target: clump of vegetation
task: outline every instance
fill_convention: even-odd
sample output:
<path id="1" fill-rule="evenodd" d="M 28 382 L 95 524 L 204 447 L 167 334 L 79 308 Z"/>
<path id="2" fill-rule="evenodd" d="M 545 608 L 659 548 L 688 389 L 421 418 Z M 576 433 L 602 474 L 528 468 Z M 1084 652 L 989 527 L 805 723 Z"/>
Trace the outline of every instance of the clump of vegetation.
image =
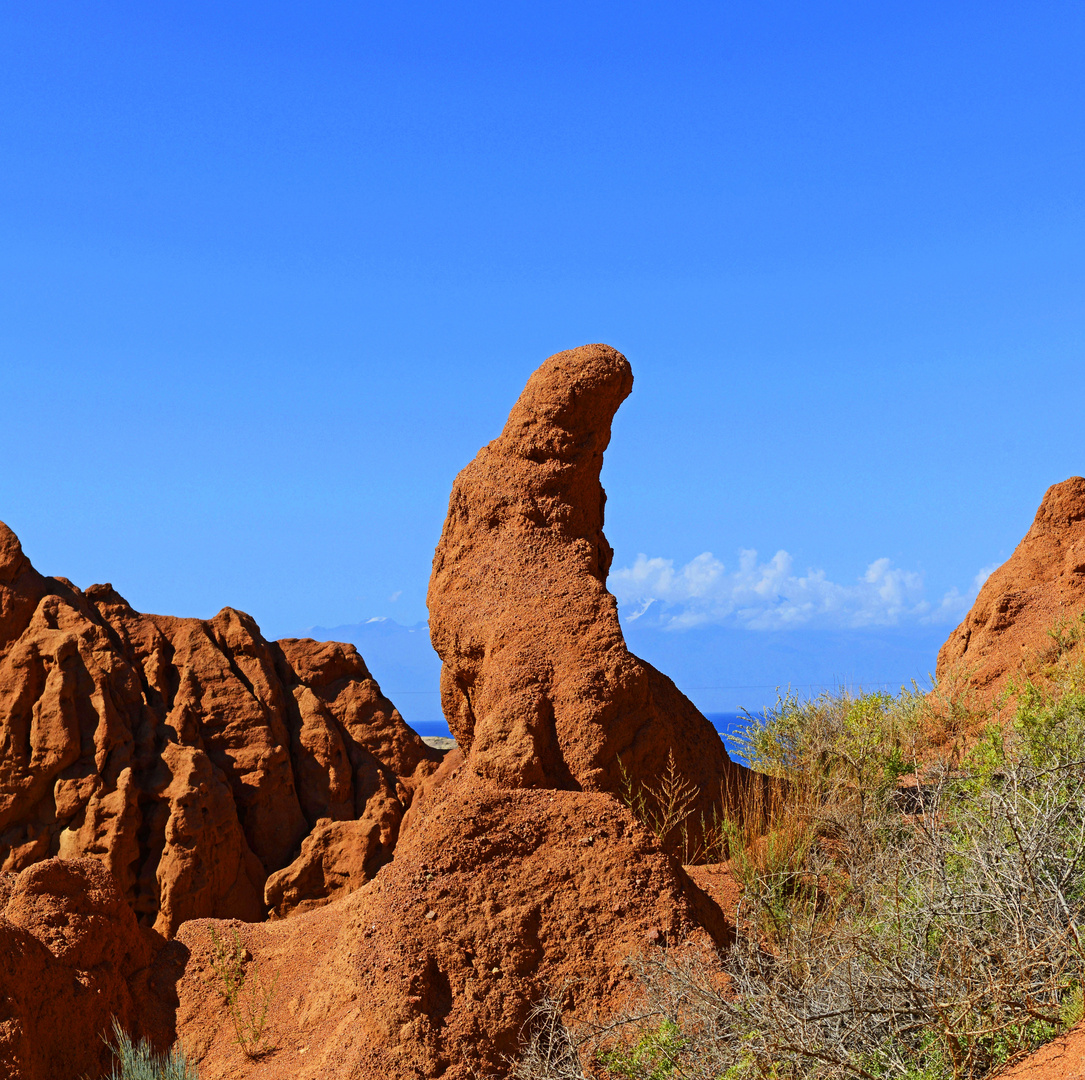
<path id="1" fill-rule="evenodd" d="M 598 1050 L 597 1060 L 612 1076 L 626 1078 L 630 1080 L 664 1080 L 673 1075 L 686 1044 L 686 1040 L 676 1022 L 665 1016 L 656 1023 L 643 1030 L 631 1046 Z"/>
<path id="2" fill-rule="evenodd" d="M 277 972 L 268 980 L 254 960 L 250 958 L 237 930 L 233 929 L 229 938 L 221 937 L 211 928 L 212 967 L 235 1034 L 235 1040 L 246 1057 L 254 1058 L 273 1050 L 275 1046 L 267 1029 L 268 1019 L 278 979 Z"/>
<path id="3" fill-rule="evenodd" d="M 1081 665 L 1081 646 L 1085 639 L 1085 610 L 1074 617 L 1060 615 L 1047 630 L 1048 645 L 1027 658 L 1022 665 L 1024 673 L 1036 683 L 1058 683 L 1071 667 Z"/>
<path id="4" fill-rule="evenodd" d="M 188 1063 L 182 1047 L 175 1045 L 167 1054 L 156 1054 L 144 1039 L 135 1045 L 115 1017 L 113 1023 L 114 1038 L 112 1043 L 107 1042 L 115 1056 L 115 1064 L 109 1075 L 109 1080 L 198 1080 L 199 1075 L 196 1066 Z"/>
<path id="5" fill-rule="evenodd" d="M 657 948 L 638 960 L 643 994 L 636 1013 L 609 1025 L 553 1035 L 578 1050 L 575 1069 L 538 1075 L 579 1078 L 581 1056 L 589 1054 L 594 1074 L 627 1080 L 695 1077 L 716 1080 L 863 1078 L 867 1080 L 982 1080 L 1082 1020 L 1085 999 L 1085 668 L 1072 664 L 1080 620 L 1059 630 L 1062 660 L 1035 680 L 1023 682 L 987 711 L 948 692 L 824 696 L 806 701 L 789 694 L 737 738 L 756 775 L 739 792 L 724 792 L 724 812 L 706 833 L 743 887 L 737 941 L 724 957 L 682 957 Z M 667 773 L 639 801 L 631 791 L 626 800 L 662 840 L 683 835 L 675 810 L 694 801 Z"/>
<path id="6" fill-rule="evenodd" d="M 524 1029 L 523 1048 L 518 1061 L 512 1063 L 511 1080 L 585 1080 L 580 1060 L 579 1048 L 582 1041 L 575 1040 L 564 1022 L 560 994 L 541 999 L 533 1008 Z"/>
<path id="7" fill-rule="evenodd" d="M 686 861 L 694 861 L 687 856 L 692 843 L 690 835 L 691 812 L 698 795 L 696 787 L 680 773 L 671 750 L 665 767 L 657 784 L 635 782 L 619 759 L 618 765 L 622 780 L 621 796 L 636 818 L 652 832 L 663 846 L 687 855 Z"/>

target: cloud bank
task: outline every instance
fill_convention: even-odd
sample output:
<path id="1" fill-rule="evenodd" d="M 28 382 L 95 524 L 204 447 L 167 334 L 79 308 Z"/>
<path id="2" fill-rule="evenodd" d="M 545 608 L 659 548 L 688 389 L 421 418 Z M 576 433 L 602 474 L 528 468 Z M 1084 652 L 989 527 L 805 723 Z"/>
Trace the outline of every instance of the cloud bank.
<path id="1" fill-rule="evenodd" d="M 844 629 L 927 624 L 954 624 L 963 618 L 994 566 L 982 568 L 964 594 L 955 587 L 934 603 L 926 598 L 922 574 L 894 567 L 889 558 L 877 558 L 854 583 L 842 584 L 830 580 L 822 570 L 812 569 L 801 575 L 794 571 L 792 556 L 782 549 L 766 562 L 759 561 L 756 550 L 740 550 L 737 569 L 730 570 L 710 552 L 705 552 L 676 570 L 673 560 L 639 554 L 631 566 L 612 571 L 608 585 L 619 601 L 624 619 L 630 621 L 646 616 L 660 625 L 674 630 L 710 624 L 732 625 L 757 630 L 775 630 L 805 627 Z"/>

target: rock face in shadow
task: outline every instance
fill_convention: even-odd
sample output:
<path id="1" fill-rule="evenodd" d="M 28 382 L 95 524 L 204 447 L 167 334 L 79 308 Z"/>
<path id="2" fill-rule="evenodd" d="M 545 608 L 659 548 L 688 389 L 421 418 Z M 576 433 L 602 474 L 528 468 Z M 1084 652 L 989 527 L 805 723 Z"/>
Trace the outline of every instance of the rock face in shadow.
<path id="1" fill-rule="evenodd" d="M 226 607 L 210 621 L 136 613 L 108 584 L 81 591 L 64 579 L 44 577 L 34 570 L 13 533 L 0 523 L 0 870 L 17 871 L 52 856 L 101 859 L 140 921 L 170 936 L 185 919 L 209 916 L 255 920 L 321 902 L 364 881 L 389 858 L 414 785 L 436 768 L 440 758 L 405 725 L 352 646 L 303 640 L 267 642 L 250 616 Z M 326 874 L 327 832 L 349 827 L 358 844 L 339 848 L 335 869 Z"/>
<path id="2" fill-rule="evenodd" d="M 15 875 L 0 876 L 0 1074 L 25 1080 L 53 1080 L 60 1077 L 99 1076 L 108 1067 L 110 1055 L 100 1036 L 111 1031 L 112 1017 L 138 1038 L 141 1033 L 138 1003 L 147 996 L 153 933 L 140 928 L 105 867 L 96 860 L 45 860 Z"/>
<path id="3" fill-rule="evenodd" d="M 552 356 L 532 375 L 501 433 L 456 477 L 444 530 L 435 555 L 428 597 L 431 639 L 442 660 L 442 708 L 471 769 L 507 787 L 546 787 L 620 792 L 627 776 L 636 781 L 655 781 L 672 753 L 679 773 L 699 791 L 700 810 L 718 801 L 721 782 L 736 773 L 714 728 L 665 676 L 629 652 L 619 624 L 616 601 L 605 587 L 613 553 L 603 533 L 604 494 L 599 474 L 616 410 L 632 390 L 633 378 L 627 359 L 607 345 L 590 345 Z"/>
<path id="4" fill-rule="evenodd" d="M 937 680 L 961 679 L 985 699 L 994 698 L 1011 676 L 1032 674 L 1055 654 L 1057 646 L 1049 632 L 1060 619 L 1075 620 L 1085 609 L 1085 478 L 1074 477 L 1048 488 L 1031 527 L 1008 561 L 989 576 L 965 620 L 954 630 L 938 653 Z"/>

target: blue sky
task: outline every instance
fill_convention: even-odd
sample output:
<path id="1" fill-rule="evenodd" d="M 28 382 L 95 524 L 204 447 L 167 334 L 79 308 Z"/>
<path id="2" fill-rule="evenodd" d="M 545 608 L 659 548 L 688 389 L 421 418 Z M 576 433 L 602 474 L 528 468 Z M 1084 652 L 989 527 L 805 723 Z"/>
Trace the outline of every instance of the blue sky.
<path id="1" fill-rule="evenodd" d="M 1080 3 L 591 3 L 250 4 L 0 4 L 0 370 L 6 407 L 0 431 L 0 512 L 41 570 L 85 584 L 110 579 L 139 609 L 206 616 L 227 603 L 251 612 L 271 636 L 385 616 L 410 625 L 424 618 L 425 587 L 453 476 L 500 427 L 529 373 L 553 351 L 604 340 L 629 356 L 637 385 L 619 414 L 603 477 L 622 609 L 669 634 L 739 633 L 770 653 L 794 631 L 804 672 L 851 641 L 857 679 L 915 666 L 885 660 L 885 631 L 933 648 L 967 606 L 977 575 L 1008 557 L 1049 484 L 1084 471 L 1080 388 L 1085 320 L 1085 10 Z"/>

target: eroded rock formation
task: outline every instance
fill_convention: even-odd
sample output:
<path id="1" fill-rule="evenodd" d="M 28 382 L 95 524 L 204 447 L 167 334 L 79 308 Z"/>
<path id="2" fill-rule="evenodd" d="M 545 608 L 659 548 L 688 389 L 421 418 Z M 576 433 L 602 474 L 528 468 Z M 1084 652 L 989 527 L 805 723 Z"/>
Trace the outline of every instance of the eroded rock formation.
<path id="1" fill-rule="evenodd" d="M 267 642 L 250 616 L 226 607 L 210 621 L 138 614 L 108 584 L 81 591 L 64 579 L 45 577 L 34 570 L 13 533 L 0 523 L 0 870 L 20 870 L 47 856 L 103 859 L 140 921 L 170 936 L 185 919 L 208 916 L 254 920 L 323 902 L 333 893 L 357 887 L 389 859 L 413 786 L 436 768 L 440 758 L 405 725 L 352 646 L 303 640 Z"/>
<path id="2" fill-rule="evenodd" d="M 532 375 L 501 433 L 455 479 L 446 522 L 435 556 L 428 597 L 431 639 L 443 662 L 441 681 L 444 712 L 471 769 L 506 786 L 621 791 L 625 775 L 642 782 L 656 779 L 671 753 L 681 774 L 697 789 L 703 811 L 719 800 L 721 782 L 736 773 L 714 728 L 666 677 L 628 651 L 619 623 L 616 602 L 605 586 L 613 553 L 603 533 L 604 494 L 599 474 L 615 412 L 632 388 L 632 372 L 624 356 L 606 345 L 590 345 L 552 356 Z"/>
<path id="3" fill-rule="evenodd" d="M 430 582 L 431 635 L 443 661 L 443 706 L 459 745 L 418 789 L 402 824 L 393 862 L 342 902 L 245 930 L 255 963 L 284 972 L 283 999 L 271 1021 L 292 1032 L 291 1076 L 428 1077 L 461 1080 L 480 1075 L 507 1075 L 534 1002 L 561 991 L 581 1015 L 607 1015 L 635 985 L 628 957 L 657 947 L 712 950 L 725 944 L 730 931 L 721 911 L 622 803 L 623 769 L 631 783 L 655 782 L 673 753 L 679 772 L 703 792 L 702 807 L 715 805 L 725 776 L 738 776 L 713 729 L 667 678 L 628 653 L 605 580 L 611 554 L 602 532 L 604 498 L 598 475 L 614 412 L 631 387 L 629 365 L 605 345 L 552 356 L 531 378 L 502 435 L 458 476 Z M 214 1024 L 214 1004 L 201 980 L 211 928 L 190 922 L 179 935 L 195 959 L 180 985 L 179 1033 L 201 1040 L 201 1074 L 211 1080 L 231 1075 L 227 1038 Z"/>
<path id="4" fill-rule="evenodd" d="M 1049 632 L 1060 620 L 1073 621 L 1085 610 L 1085 478 L 1074 477 L 1048 488 L 1033 523 L 1009 560 L 991 574 L 981 589 L 972 609 L 943 645 L 938 655 L 937 676 L 940 682 L 961 679 L 988 701 L 1003 689 L 1009 677 L 1033 675 L 1059 648 Z"/>
<path id="5" fill-rule="evenodd" d="M 430 586 L 431 634 L 443 661 L 442 701 L 459 745 L 440 764 L 400 723 L 349 647 L 300 642 L 265 643 L 247 617 L 228 611 L 205 623 L 137 615 L 108 588 L 81 593 L 63 582 L 11 580 L 29 572 L 17 552 L 2 592 L 0 660 L 21 656 L 0 685 L 20 688 L 2 713 L 14 767 L 0 781 L 13 809 L 5 835 L 11 859 L 36 857 L 64 844 L 98 845 L 139 911 L 178 933 L 153 964 L 148 1002 L 176 989 L 175 1033 L 198 1061 L 203 1080 L 235 1077 L 467 1078 L 508 1074 L 534 1003 L 554 993 L 582 1016 L 608 1016 L 635 986 L 631 955 L 660 948 L 703 951 L 708 963 L 732 933 L 721 911 L 622 802 L 625 786 L 655 783 L 672 755 L 678 774 L 699 793 L 692 814 L 717 808 L 723 783 L 741 779 L 713 728 L 665 677 L 627 651 L 606 579 L 612 553 L 602 533 L 604 496 L 598 476 L 612 417 L 633 383 L 627 361 L 607 346 L 589 346 L 550 358 L 532 377 L 503 431 L 456 480 Z M 267 1016 L 276 1052 L 244 1062 L 225 1019 L 212 956 L 211 932 L 240 934 L 250 969 L 278 979 Z M 264 893 L 275 911 L 295 910 L 291 918 L 246 924 L 191 918 L 187 896 L 206 889 L 202 913 L 247 918 L 269 871 Z M 185 881 L 185 896 L 168 891 L 171 874 Z"/>

